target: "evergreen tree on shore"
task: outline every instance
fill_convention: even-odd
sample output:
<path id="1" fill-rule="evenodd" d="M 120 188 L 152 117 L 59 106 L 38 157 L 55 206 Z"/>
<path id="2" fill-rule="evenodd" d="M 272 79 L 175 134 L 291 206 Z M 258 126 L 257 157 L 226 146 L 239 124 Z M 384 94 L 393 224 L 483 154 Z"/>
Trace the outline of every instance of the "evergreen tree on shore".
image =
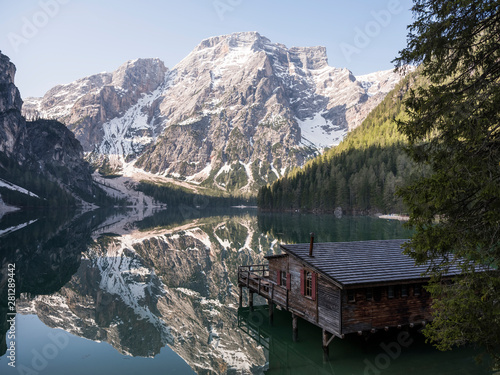
<path id="1" fill-rule="evenodd" d="M 410 212 L 410 224 L 416 231 L 405 251 L 419 263 L 431 262 L 430 273 L 434 279 L 429 288 L 435 298 L 433 303 L 434 321 L 423 332 L 443 350 L 467 342 L 473 342 L 488 350 L 495 358 L 500 359 L 500 277 L 498 271 L 500 264 L 500 28 L 500 1 L 415 0 L 413 11 L 415 21 L 409 28 L 408 45 L 396 60 L 399 66 L 411 63 L 421 65 L 421 72 L 430 84 L 410 90 L 406 101 L 407 117 L 399 120 L 399 130 L 409 139 L 408 152 L 414 162 L 427 168 L 429 172 L 403 188 L 400 192 Z M 452 264 L 462 268 L 464 274 L 452 283 L 442 282 L 440 277 Z M 480 268 L 487 272 L 476 272 Z"/>

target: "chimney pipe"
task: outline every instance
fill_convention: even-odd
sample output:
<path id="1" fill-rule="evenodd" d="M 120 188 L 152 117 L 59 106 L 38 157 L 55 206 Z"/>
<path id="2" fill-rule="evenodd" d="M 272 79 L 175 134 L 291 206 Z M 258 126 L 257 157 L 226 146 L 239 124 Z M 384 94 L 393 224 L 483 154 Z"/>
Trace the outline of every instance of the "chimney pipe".
<path id="1" fill-rule="evenodd" d="M 314 232 L 311 232 L 310 235 L 310 241 L 309 256 L 312 257 L 313 257 L 313 252 L 314 236 Z"/>

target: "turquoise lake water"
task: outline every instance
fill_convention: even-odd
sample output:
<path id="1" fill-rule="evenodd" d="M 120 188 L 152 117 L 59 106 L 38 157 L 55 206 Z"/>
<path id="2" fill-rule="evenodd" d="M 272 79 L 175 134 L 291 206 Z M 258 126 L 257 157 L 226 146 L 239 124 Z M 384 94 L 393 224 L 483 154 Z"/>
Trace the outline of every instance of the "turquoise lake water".
<path id="1" fill-rule="evenodd" d="M 410 233 L 400 222 L 367 217 L 336 217 L 332 215 L 286 214 L 260 214 L 254 209 L 187 210 L 181 208 L 155 212 L 141 210 L 97 211 L 78 215 L 62 212 L 26 212 L 7 216 L 0 220 L 2 273 L 6 272 L 7 264 L 16 264 L 15 368 L 9 366 L 9 328 L 8 291 L 5 285 L 1 288 L 0 320 L 1 345 L 0 374 L 240 374 L 457 374 L 489 374 L 486 368 L 474 360 L 481 351 L 470 348 L 459 348 L 449 352 L 438 352 L 416 328 L 409 331 L 409 337 L 402 341 L 399 330 L 362 337 L 356 335 L 334 340 L 330 345 L 330 361 L 322 362 L 321 329 L 299 320 L 299 342 L 292 342 L 291 319 L 289 312 L 277 310 L 272 328 L 267 321 L 267 306 L 258 307 L 253 313 L 238 306 L 237 269 L 239 265 L 264 263 L 264 255 L 279 253 L 279 243 L 308 242 L 311 231 L 318 242 L 408 238 Z"/>

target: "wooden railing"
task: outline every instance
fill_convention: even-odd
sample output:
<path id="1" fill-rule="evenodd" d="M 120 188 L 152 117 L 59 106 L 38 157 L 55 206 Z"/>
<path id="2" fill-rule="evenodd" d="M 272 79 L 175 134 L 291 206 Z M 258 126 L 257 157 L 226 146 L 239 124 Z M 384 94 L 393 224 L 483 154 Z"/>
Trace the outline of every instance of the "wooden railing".
<path id="1" fill-rule="evenodd" d="M 269 279 L 269 266 L 264 264 L 265 265 L 257 265 L 239 266 L 238 271 L 238 282 L 240 286 L 246 286 L 249 291 L 254 292 L 269 300 L 273 303 L 280 305 L 288 310 L 288 296 L 289 292 L 285 286 L 282 286 Z"/>

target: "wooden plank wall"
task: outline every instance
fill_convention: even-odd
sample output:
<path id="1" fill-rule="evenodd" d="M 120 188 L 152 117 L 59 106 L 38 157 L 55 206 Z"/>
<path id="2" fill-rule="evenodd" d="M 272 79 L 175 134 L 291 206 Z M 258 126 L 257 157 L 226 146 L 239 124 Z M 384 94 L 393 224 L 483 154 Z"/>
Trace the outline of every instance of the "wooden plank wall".
<path id="1" fill-rule="evenodd" d="M 303 318 L 321 327 L 334 334 L 340 335 L 340 308 L 341 292 L 339 288 L 320 275 L 318 275 L 317 296 L 316 300 L 303 296 L 300 292 L 300 282 L 301 272 L 305 267 L 293 257 L 287 256 L 288 257 L 274 258 L 269 259 L 269 272 L 271 280 L 277 281 L 277 274 L 278 270 L 284 270 L 291 274 L 291 289 L 289 293 L 289 308 Z"/>
<path id="2" fill-rule="evenodd" d="M 321 327 L 326 329 L 326 330 L 339 336 L 340 335 L 341 305 L 341 290 L 323 277 L 319 276 L 318 281 L 318 311 L 319 315 L 318 319 L 318 323 Z"/>
<path id="3" fill-rule="evenodd" d="M 288 256 L 283 256 L 285 257 L 273 258 L 269 259 L 269 279 L 277 283 L 278 283 L 277 274 L 277 270 L 282 270 L 288 272 Z"/>
<path id="4" fill-rule="evenodd" d="M 289 263 L 288 262 L 289 272 L 291 275 L 291 288 L 289 296 L 289 306 L 297 311 L 298 315 L 311 322 L 316 323 L 317 321 L 317 301 L 311 299 L 302 295 L 300 282 L 301 272 L 304 268 L 304 266 L 292 257 L 288 257 Z"/>
<path id="5" fill-rule="evenodd" d="M 287 257 L 273 258 L 269 259 L 269 269 L 270 279 L 277 282 L 277 270 L 284 270 L 290 273 L 291 281 L 291 288 L 289 294 L 289 307 L 292 312 L 296 313 L 301 317 L 317 325 L 317 320 L 318 316 L 317 312 L 318 308 L 317 302 L 311 298 L 306 297 L 301 294 L 300 282 L 301 272 L 304 266 L 292 257 L 288 256 Z"/>
<path id="6" fill-rule="evenodd" d="M 374 329 L 382 329 L 385 327 L 394 327 L 398 325 L 407 325 L 411 323 L 419 324 L 423 321 L 431 321 L 431 316 L 430 305 L 431 301 L 430 294 L 421 288 L 421 296 L 415 296 L 413 285 L 409 285 L 408 297 L 401 297 L 398 290 L 395 298 L 389 299 L 387 295 L 387 287 L 380 287 L 380 301 L 366 301 L 366 288 L 355 289 L 355 302 L 347 302 L 347 291 L 342 292 L 342 333 L 344 334 Z"/>

